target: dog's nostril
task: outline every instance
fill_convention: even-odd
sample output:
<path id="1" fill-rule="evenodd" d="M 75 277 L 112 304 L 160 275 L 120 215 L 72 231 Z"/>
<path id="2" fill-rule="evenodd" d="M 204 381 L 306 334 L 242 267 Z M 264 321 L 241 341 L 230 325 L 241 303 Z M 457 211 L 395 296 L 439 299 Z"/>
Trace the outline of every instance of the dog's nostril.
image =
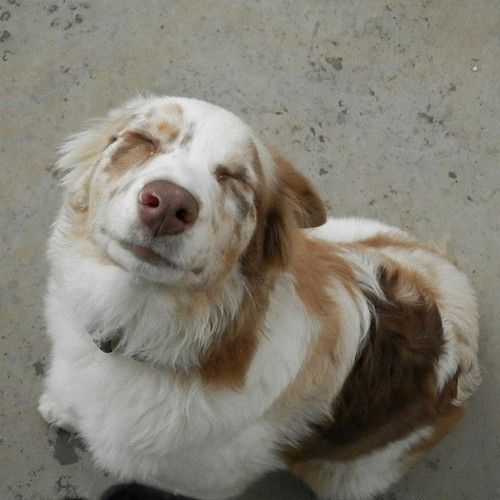
<path id="1" fill-rule="evenodd" d="M 160 205 L 160 201 L 159 198 L 153 197 L 147 203 L 148 206 L 154 208 L 158 207 Z"/>
<path id="2" fill-rule="evenodd" d="M 156 208 L 159 207 L 160 203 L 160 198 L 157 196 L 151 193 L 141 193 L 140 200 L 140 202 L 144 205 L 152 208 Z"/>
<path id="3" fill-rule="evenodd" d="M 187 222 L 186 218 L 187 220 L 188 213 L 186 209 L 178 209 L 175 214 L 176 218 L 182 221 L 183 222 Z"/>

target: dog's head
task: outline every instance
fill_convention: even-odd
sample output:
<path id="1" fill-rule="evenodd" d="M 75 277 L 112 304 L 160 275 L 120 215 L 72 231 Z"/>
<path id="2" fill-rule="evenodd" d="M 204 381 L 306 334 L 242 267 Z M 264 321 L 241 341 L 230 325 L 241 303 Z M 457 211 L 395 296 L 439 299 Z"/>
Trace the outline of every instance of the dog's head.
<path id="1" fill-rule="evenodd" d="M 237 269 L 250 272 L 270 266 L 285 266 L 290 257 L 293 236 L 297 227 L 313 227 L 325 222 L 325 209 L 308 181 L 287 161 L 272 153 L 257 139 L 251 129 L 231 113 L 208 103 L 184 98 L 141 98 L 118 110 L 68 141 L 61 149 L 61 156 L 55 168 L 67 190 L 68 221 L 80 229 L 73 233 L 91 241 L 116 264 L 149 280 L 174 285 L 203 285 Z"/>

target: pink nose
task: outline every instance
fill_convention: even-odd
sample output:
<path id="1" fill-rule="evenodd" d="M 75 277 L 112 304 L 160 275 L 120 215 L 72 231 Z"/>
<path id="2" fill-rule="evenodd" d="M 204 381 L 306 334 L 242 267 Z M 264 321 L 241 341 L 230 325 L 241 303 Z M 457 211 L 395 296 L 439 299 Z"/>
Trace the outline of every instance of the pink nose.
<path id="1" fill-rule="evenodd" d="M 182 233 L 185 229 L 194 224 L 197 218 L 199 209 L 197 202 L 191 193 L 185 189 L 173 183 L 167 181 L 159 180 L 146 184 L 139 193 L 138 204 L 139 212 L 141 219 L 145 225 L 149 227 L 154 237 L 157 237 Z"/>

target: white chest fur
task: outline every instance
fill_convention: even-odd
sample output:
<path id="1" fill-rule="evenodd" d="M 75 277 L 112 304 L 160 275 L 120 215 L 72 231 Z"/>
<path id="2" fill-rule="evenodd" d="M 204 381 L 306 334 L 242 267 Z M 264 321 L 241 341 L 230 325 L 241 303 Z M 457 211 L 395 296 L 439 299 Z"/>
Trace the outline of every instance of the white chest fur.
<path id="1" fill-rule="evenodd" d="M 87 332 L 87 325 L 96 323 L 126 326 L 129 321 L 142 326 L 134 332 L 144 332 L 152 338 L 168 331 L 169 310 L 164 301 L 155 300 L 154 292 L 127 280 L 127 275 L 118 268 L 101 266 L 90 259 L 74 259 L 67 253 L 52 259 L 54 264 L 46 307 L 50 335 L 53 341 L 53 361 L 48 381 L 47 393 L 86 440 L 99 464 L 119 475 L 158 481 L 169 489 L 197 496 L 219 498 L 235 494 L 264 471 L 282 465 L 275 449 L 283 431 L 277 423 L 266 420 L 265 413 L 282 391 L 296 376 L 318 327 L 295 294 L 291 276 L 283 274 L 272 294 L 263 332 L 241 389 L 211 387 L 195 376 L 188 381 L 167 369 L 135 361 L 122 353 L 105 354 L 96 347 Z M 163 330 L 157 327 L 162 316 L 165 323 Z M 162 339 L 154 338 L 161 347 Z M 189 471 L 197 471 L 196 478 Z"/>

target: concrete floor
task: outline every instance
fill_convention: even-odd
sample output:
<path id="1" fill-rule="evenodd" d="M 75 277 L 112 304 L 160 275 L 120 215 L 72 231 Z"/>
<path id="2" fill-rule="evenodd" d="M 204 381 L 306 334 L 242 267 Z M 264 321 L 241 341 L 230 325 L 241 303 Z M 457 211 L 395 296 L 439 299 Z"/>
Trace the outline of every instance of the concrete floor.
<path id="1" fill-rule="evenodd" d="M 495 0 L 303 1 L 286 4 L 275 1 L 162 2 L 47 0 L 0 0 L 0 173 L 1 225 L 0 282 L 1 386 L 0 499 L 53 499 L 76 495 L 93 499 L 116 479 L 96 469 L 79 442 L 46 426 L 36 411 L 48 349 L 41 310 L 47 267 L 44 255 L 45 241 L 59 203 L 59 191 L 45 168 L 53 161 L 55 148 L 66 135 L 81 128 L 83 120 L 100 114 L 141 91 L 198 97 L 227 107 L 247 120 L 263 136 L 286 151 L 314 180 L 333 215 L 353 214 L 379 218 L 429 239 L 446 239 L 460 266 L 471 276 L 480 298 L 482 321 L 481 356 L 485 379 L 461 425 L 384 499 L 491 499 L 500 497 L 499 386 L 499 201 L 500 173 L 498 158 L 499 130 L 498 114 L 499 4 Z M 245 495 L 245 499 L 305 499 L 313 496 L 287 475 L 277 475 L 260 482 Z"/>

